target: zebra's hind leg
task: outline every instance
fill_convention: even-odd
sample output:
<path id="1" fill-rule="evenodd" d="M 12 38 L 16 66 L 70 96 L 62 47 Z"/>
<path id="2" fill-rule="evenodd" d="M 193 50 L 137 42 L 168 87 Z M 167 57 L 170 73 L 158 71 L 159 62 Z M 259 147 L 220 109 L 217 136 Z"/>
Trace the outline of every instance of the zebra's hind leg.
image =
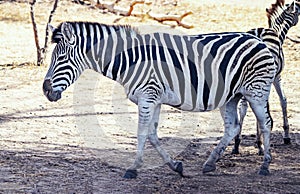
<path id="1" fill-rule="evenodd" d="M 248 106 L 247 100 L 243 97 L 240 102 L 239 104 L 239 108 L 240 124 L 240 130 L 238 134 L 238 135 L 235 136 L 234 140 L 235 140 L 233 149 L 232 150 L 231 154 L 239 154 L 239 147 L 241 140 L 241 133 L 242 129 L 243 121 L 245 117 L 247 112 Z"/>
<path id="2" fill-rule="evenodd" d="M 261 136 L 262 136 L 259 126 L 258 122 L 257 124 L 257 128 L 256 141 L 257 146 L 258 150 L 258 155 L 264 155 L 264 151 L 262 147 L 262 143 L 263 144 Z"/>
<path id="3" fill-rule="evenodd" d="M 234 99 L 228 102 L 227 104 L 220 108 L 220 110 L 222 117 L 224 121 L 225 131 L 224 135 L 217 146 L 211 153 L 209 157 L 203 166 L 203 173 L 205 173 L 213 171 L 216 169 L 216 163 L 221 156 L 232 139 L 238 134 L 240 130 L 240 126 L 237 113 L 237 105 L 239 98 L 234 98 Z"/>
<path id="4" fill-rule="evenodd" d="M 239 134 L 235 137 L 235 141 L 234 148 L 233 148 L 231 153 L 234 154 L 239 154 L 239 147 L 241 140 L 241 134 L 243 122 L 247 112 L 248 107 L 248 103 L 245 97 L 242 97 L 242 98 L 239 104 L 239 108 L 240 124 L 240 129 Z M 262 146 L 261 133 L 258 124 L 257 125 L 256 142 L 258 150 L 258 155 L 263 155 L 264 152 Z"/>
<path id="5" fill-rule="evenodd" d="M 282 88 L 281 85 L 281 79 L 280 75 L 276 77 L 273 83 L 274 86 L 279 97 L 281 105 L 282 112 L 283 118 L 283 127 L 284 131 L 283 138 L 284 144 L 290 144 L 291 142 L 290 136 L 289 133 L 289 125 L 287 115 L 287 101 Z"/>
<path id="6" fill-rule="evenodd" d="M 272 126 L 272 119 L 269 112 L 268 102 L 267 100 L 263 101 L 252 101 L 252 102 L 248 100 L 257 120 L 259 129 L 263 136 L 264 154 L 263 164 L 262 165 L 259 171 L 260 176 L 261 175 L 267 175 L 270 173 L 269 170 L 269 166 L 271 162 L 272 159 L 270 151 L 270 133 Z"/>
<path id="7" fill-rule="evenodd" d="M 181 161 L 176 161 L 171 159 L 170 155 L 161 147 L 157 134 L 157 130 L 159 117 L 160 109 L 160 105 L 158 105 L 153 116 L 152 123 L 150 127 L 149 134 L 148 138 L 153 147 L 155 148 L 162 158 L 167 165 L 174 171 L 178 173 L 183 177 L 183 166 Z"/>

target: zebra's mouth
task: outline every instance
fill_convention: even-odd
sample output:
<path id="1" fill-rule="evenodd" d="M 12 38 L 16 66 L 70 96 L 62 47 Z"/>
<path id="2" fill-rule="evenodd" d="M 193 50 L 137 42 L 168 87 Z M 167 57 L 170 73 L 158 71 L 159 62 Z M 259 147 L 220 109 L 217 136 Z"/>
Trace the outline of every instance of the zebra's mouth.
<path id="1" fill-rule="evenodd" d="M 44 94 L 47 98 L 48 100 L 52 102 L 54 101 L 54 102 L 60 99 L 61 97 L 61 93 L 63 92 L 59 91 L 54 91 L 51 85 L 51 81 L 48 79 L 44 81 L 43 86 L 43 90 Z"/>
<path id="2" fill-rule="evenodd" d="M 45 95 L 49 101 L 54 102 L 60 99 L 61 97 L 61 92 L 59 91 L 54 91 L 56 92 L 52 91 L 48 91 L 44 92 Z"/>

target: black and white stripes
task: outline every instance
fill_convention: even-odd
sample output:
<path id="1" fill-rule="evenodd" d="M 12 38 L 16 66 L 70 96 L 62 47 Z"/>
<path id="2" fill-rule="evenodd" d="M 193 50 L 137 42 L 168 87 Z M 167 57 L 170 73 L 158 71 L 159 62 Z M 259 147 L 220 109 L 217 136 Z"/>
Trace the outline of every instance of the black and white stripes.
<path id="1" fill-rule="evenodd" d="M 172 169 L 181 173 L 178 167 L 182 163 L 171 160 L 170 156 L 163 150 L 159 144 L 156 131 L 161 104 L 167 104 L 182 110 L 193 111 L 209 111 L 219 107 L 225 123 L 225 134 L 217 147 L 204 165 L 203 172 L 208 172 L 215 169 L 215 163 L 231 140 L 239 132 L 239 126 L 237 120 L 236 106 L 239 99 L 243 96 L 248 100 L 257 116 L 261 130 L 264 135 L 265 153 L 264 163 L 260 171 L 261 174 L 268 174 L 268 168 L 271 158 L 269 151 L 269 137 L 271 120 L 267 106 L 270 89 L 277 71 L 272 54 L 264 43 L 256 37 L 247 33 L 220 33 L 196 35 L 173 35 L 165 33 L 140 34 L 135 30 L 127 26 L 111 26 L 97 23 L 79 22 L 64 22 L 57 28 L 53 30 L 53 41 L 57 44 L 52 56 L 51 64 L 43 86 L 45 95 L 52 101 L 58 100 L 65 89 L 76 80 L 84 69 L 90 68 L 118 82 L 123 85 L 129 99 L 138 105 L 139 111 L 138 144 L 137 157 L 135 163 L 130 167 L 125 175 L 126 179 L 136 177 L 136 171 L 142 164 L 143 149 L 147 138 L 152 143 L 164 160 Z M 68 69 L 66 74 L 64 69 Z M 74 75 L 69 75 L 71 71 Z"/>
<path id="2" fill-rule="evenodd" d="M 242 85 L 236 84 L 244 77 L 240 77 L 247 60 L 262 60 L 266 60 L 263 55 L 253 56 L 253 53 L 265 52 L 261 48 L 265 46 L 253 37 L 244 33 L 232 33 L 214 34 L 191 36 L 183 36 L 160 33 L 141 35 L 127 27 L 101 25 L 90 23 L 70 23 L 71 28 L 74 32 L 78 44 L 74 51 L 77 53 L 73 60 L 77 64 L 82 64 L 78 70 L 81 72 L 85 67 L 93 69 L 112 79 L 117 81 L 123 85 L 127 90 L 127 96 L 131 96 L 146 84 L 150 77 L 154 77 L 159 84 L 161 89 L 173 92 L 177 98 L 172 101 L 165 102 L 184 110 L 197 111 L 201 111 L 212 110 L 221 106 L 232 97 L 235 92 L 236 94 Z"/>

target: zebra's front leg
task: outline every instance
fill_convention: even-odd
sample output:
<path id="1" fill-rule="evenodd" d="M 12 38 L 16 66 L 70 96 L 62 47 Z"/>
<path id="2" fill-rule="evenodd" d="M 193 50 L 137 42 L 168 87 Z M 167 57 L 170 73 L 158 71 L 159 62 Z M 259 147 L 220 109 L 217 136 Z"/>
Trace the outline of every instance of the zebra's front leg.
<path id="1" fill-rule="evenodd" d="M 289 133 L 289 125 L 287 115 L 287 101 L 282 88 L 281 85 L 281 79 L 280 75 L 276 77 L 273 83 L 274 86 L 279 97 L 281 105 L 283 120 L 283 126 L 284 132 L 283 136 L 284 144 L 290 144 L 291 142 L 290 136 Z"/>
<path id="2" fill-rule="evenodd" d="M 145 144 L 148 138 L 150 127 L 154 112 L 155 106 L 155 105 L 147 103 L 143 100 L 138 101 L 138 113 L 139 115 L 138 124 L 137 141 L 138 139 L 137 146 L 137 151 L 136 158 L 132 166 L 128 168 L 124 176 L 122 177 L 127 178 L 136 178 L 137 176 L 137 169 L 141 167 L 142 167 L 143 161 L 143 157 Z"/>
<path id="3" fill-rule="evenodd" d="M 203 166 L 203 173 L 205 173 L 213 171 L 216 169 L 216 163 L 224 152 L 226 148 L 232 139 L 239 133 L 240 129 L 240 124 L 238 119 L 237 110 L 237 104 L 238 100 L 237 98 L 232 100 L 222 107 L 220 109 L 221 114 L 224 121 L 225 131 L 224 135 L 217 146 L 211 153 L 209 157 Z"/>
<path id="4" fill-rule="evenodd" d="M 147 135 L 138 135 L 138 140 L 137 151 L 136 158 L 132 166 L 127 169 L 124 176 L 122 177 L 125 178 L 132 179 L 137 177 L 137 169 L 141 167 L 142 167 L 143 161 L 143 153 L 145 145 L 147 139 Z"/>
<path id="5" fill-rule="evenodd" d="M 159 117 L 160 111 L 160 105 L 158 105 L 155 110 L 151 124 L 148 138 L 149 138 L 150 143 L 151 143 L 160 155 L 165 163 L 166 164 L 174 171 L 178 173 L 182 176 L 183 176 L 183 166 L 181 161 L 172 160 L 169 154 L 161 147 L 157 134 L 157 130 Z"/>

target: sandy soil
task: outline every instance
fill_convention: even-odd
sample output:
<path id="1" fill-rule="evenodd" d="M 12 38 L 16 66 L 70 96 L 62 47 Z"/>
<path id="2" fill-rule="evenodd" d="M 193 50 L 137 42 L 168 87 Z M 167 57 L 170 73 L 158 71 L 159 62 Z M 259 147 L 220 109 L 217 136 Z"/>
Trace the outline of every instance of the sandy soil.
<path id="1" fill-rule="evenodd" d="M 35 67 L 36 54 L 29 14 L 29 5 L 25 3 L 7 2 L 0 1 L 0 120 L 0 193 L 300 193 L 300 160 L 299 156 L 300 146 L 300 94 L 299 45 L 287 40 L 284 45 L 286 61 L 286 67 L 282 75 L 283 83 L 288 101 L 288 111 L 292 141 L 292 145 L 282 145 L 282 123 L 280 106 L 274 90 L 271 95 L 271 111 L 274 121 L 274 127 L 271 138 L 273 159 L 270 176 L 264 177 L 257 175 L 262 158 L 254 147 L 255 137 L 255 120 L 250 110 L 246 116 L 240 155 L 230 155 L 231 145 L 219 162 L 216 171 L 208 175 L 202 175 L 202 165 L 222 135 L 223 131 L 222 120 L 217 111 L 206 113 L 188 113 L 164 106 L 161 114 L 159 136 L 164 147 L 175 158 L 184 162 L 184 172 L 190 178 L 182 178 L 164 165 L 152 147 L 147 144 L 145 152 L 145 165 L 139 172 L 138 178 L 134 180 L 124 180 L 122 176 L 126 168 L 132 163 L 135 153 L 137 117 L 137 107 L 127 100 L 123 90 L 119 85 L 91 71 L 84 72 L 80 79 L 63 94 L 63 98 L 55 103 L 49 103 L 42 93 L 42 83 L 48 67 Z M 190 34 L 229 31 L 246 31 L 252 28 L 268 26 L 264 11 L 274 1 L 258 1 L 235 0 L 224 3 L 218 0 L 190 1 L 182 0 L 177 7 L 167 5 L 162 7 L 154 6 L 155 12 L 179 14 L 187 10 L 193 10 L 193 15 L 187 17 L 184 21 L 196 27 L 189 30 L 178 27 L 170 28 L 174 23 L 163 25 L 147 18 L 128 17 L 120 19 L 119 24 L 129 24 L 139 27 L 141 32 L 164 31 Z M 54 17 L 53 25 L 65 20 L 79 20 L 109 23 L 120 17 L 106 12 L 62 0 Z M 39 1 L 36 10 L 41 39 L 52 1 Z M 289 36 L 296 37 L 299 30 L 299 25 L 289 30 Z M 147 7 L 139 6 L 136 11 L 147 11 Z M 50 52 L 47 58 L 49 64 Z"/>

